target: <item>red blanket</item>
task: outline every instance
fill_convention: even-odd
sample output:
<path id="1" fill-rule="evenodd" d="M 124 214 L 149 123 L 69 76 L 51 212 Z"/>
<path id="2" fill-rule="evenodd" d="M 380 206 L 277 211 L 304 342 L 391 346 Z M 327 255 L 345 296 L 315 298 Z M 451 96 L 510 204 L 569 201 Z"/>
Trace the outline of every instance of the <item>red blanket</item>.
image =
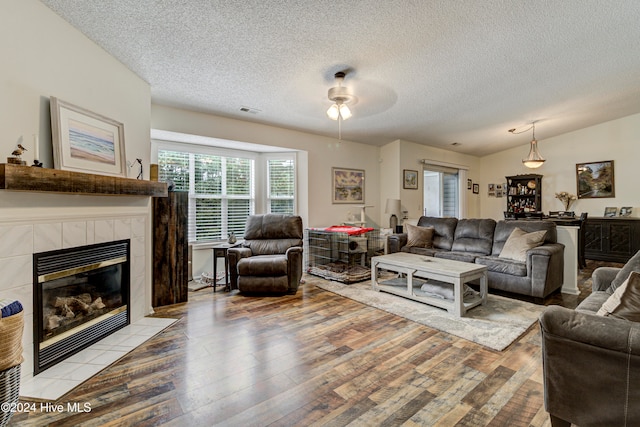
<path id="1" fill-rule="evenodd" d="M 339 226 L 335 225 L 324 229 L 324 231 L 345 233 L 352 236 L 355 235 L 360 235 L 370 231 L 374 231 L 374 228 L 365 227 L 347 226 L 343 225 Z"/>

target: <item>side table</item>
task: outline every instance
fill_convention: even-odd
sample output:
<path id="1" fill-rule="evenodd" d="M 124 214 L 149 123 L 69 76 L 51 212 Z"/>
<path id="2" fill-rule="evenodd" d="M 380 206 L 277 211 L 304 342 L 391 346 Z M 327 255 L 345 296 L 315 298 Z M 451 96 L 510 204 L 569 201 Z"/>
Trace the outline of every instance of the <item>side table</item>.
<path id="1" fill-rule="evenodd" d="M 214 292 L 216 291 L 217 281 L 217 261 L 218 257 L 224 257 L 224 262 L 225 273 L 224 280 L 225 289 L 230 291 L 230 287 L 228 271 L 228 249 L 239 246 L 243 242 L 238 241 L 232 244 L 226 242 L 217 244 L 213 248 L 213 272 L 214 282 L 213 284 Z"/>

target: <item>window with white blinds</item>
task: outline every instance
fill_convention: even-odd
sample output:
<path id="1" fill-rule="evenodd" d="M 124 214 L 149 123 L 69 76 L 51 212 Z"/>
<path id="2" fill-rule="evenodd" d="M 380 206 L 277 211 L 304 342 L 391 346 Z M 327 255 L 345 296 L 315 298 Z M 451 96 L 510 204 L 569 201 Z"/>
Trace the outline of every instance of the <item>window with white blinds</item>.
<path id="1" fill-rule="evenodd" d="M 295 211 L 294 207 L 295 203 L 295 163 L 293 159 L 267 159 L 267 176 L 268 180 L 267 189 L 267 194 L 268 212 L 273 213 L 293 215 Z"/>
<path id="2" fill-rule="evenodd" d="M 246 158 L 158 149 L 158 161 L 159 181 L 174 182 L 175 191 L 189 191 L 189 217 L 188 238 L 190 242 L 225 239 L 231 231 L 239 237 L 243 236 L 247 217 L 255 212 L 255 198 L 254 159 Z"/>

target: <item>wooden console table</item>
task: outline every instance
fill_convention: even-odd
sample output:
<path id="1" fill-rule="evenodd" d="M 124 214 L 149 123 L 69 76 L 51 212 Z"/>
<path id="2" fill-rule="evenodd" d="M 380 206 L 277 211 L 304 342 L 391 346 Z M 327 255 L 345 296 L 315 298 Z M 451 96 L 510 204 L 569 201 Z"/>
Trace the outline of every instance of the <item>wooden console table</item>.
<path id="1" fill-rule="evenodd" d="M 588 259 L 623 263 L 627 262 L 634 254 L 640 250 L 640 218 L 630 217 L 589 217 L 586 222 L 585 237 L 585 257 Z"/>

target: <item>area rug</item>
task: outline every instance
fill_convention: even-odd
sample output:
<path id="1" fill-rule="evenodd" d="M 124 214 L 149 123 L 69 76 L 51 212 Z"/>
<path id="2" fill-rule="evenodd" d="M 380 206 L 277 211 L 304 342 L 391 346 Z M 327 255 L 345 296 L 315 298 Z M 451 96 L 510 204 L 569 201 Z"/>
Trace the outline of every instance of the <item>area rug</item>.
<path id="1" fill-rule="evenodd" d="M 544 307 L 522 301 L 489 294 L 487 304 L 470 309 L 464 317 L 457 317 L 442 309 L 387 293 L 374 291 L 371 286 L 370 280 L 348 285 L 306 275 L 305 281 L 326 290 L 362 303 L 397 315 L 424 325 L 479 344 L 498 351 L 502 351 L 515 341 L 535 323 Z"/>

